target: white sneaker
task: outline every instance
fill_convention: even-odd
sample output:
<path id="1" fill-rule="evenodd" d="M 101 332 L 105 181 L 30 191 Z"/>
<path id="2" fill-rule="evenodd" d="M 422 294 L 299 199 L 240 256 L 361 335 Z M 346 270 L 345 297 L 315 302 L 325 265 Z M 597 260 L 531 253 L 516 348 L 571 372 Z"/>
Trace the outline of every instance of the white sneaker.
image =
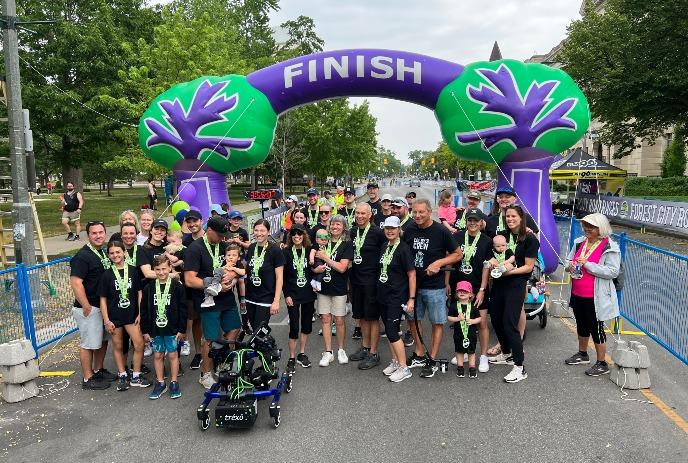
<path id="1" fill-rule="evenodd" d="M 385 369 L 383 369 L 383 374 L 387 376 L 391 375 L 400 368 L 400 364 L 397 360 L 393 359 Z"/>
<path id="2" fill-rule="evenodd" d="M 212 284 L 205 288 L 205 294 L 208 295 L 213 296 L 217 296 L 221 291 L 221 285 L 218 283 L 214 284 Z"/>
<path id="3" fill-rule="evenodd" d="M 202 303 L 201 302 L 200 307 L 204 308 L 207 307 L 211 307 L 215 306 L 215 303 L 214 298 L 212 295 L 206 294 L 204 299 Z"/>
<path id="4" fill-rule="evenodd" d="M 325 351 L 327 352 L 323 352 L 321 359 L 319 363 L 319 366 L 323 367 L 327 367 L 333 360 L 334 362 L 334 356 L 331 352 Z"/>
<path id="5" fill-rule="evenodd" d="M 215 381 L 211 372 L 210 372 L 201 373 L 199 380 L 199 383 L 206 389 L 210 389 L 215 383 Z"/>
<path id="6" fill-rule="evenodd" d="M 509 354 L 500 353 L 500 354 L 488 358 L 489 363 L 503 365 L 507 364 L 507 359 L 512 356 Z"/>
<path id="7" fill-rule="evenodd" d="M 389 377 L 390 381 L 395 382 L 395 383 L 400 382 L 412 376 L 412 373 L 409 367 L 400 367 Z"/>
<path id="8" fill-rule="evenodd" d="M 148 342 L 150 343 L 146 343 L 144 349 L 144 357 L 148 357 L 151 356 L 153 352 L 152 347 L 152 342 Z"/>
<path id="9" fill-rule="evenodd" d="M 485 373 L 489 371 L 489 364 L 487 356 L 481 354 L 479 362 L 478 371 L 481 373 Z"/>
<path id="10" fill-rule="evenodd" d="M 183 341 L 181 346 L 180 353 L 181 356 L 189 356 L 190 354 L 190 343 L 187 341 Z"/>
<path id="11" fill-rule="evenodd" d="M 339 349 L 338 352 L 338 360 L 339 364 L 347 364 L 349 361 L 348 357 L 344 349 Z"/>
<path id="12" fill-rule="evenodd" d="M 450 361 L 451 364 L 453 365 L 457 365 L 457 363 L 456 356 L 453 356 Z M 466 352 L 464 355 L 464 363 L 468 362 L 468 355 Z"/>
<path id="13" fill-rule="evenodd" d="M 526 379 L 527 375 L 523 366 L 517 366 L 515 364 L 509 374 L 504 377 L 504 381 L 508 383 L 516 383 Z"/>

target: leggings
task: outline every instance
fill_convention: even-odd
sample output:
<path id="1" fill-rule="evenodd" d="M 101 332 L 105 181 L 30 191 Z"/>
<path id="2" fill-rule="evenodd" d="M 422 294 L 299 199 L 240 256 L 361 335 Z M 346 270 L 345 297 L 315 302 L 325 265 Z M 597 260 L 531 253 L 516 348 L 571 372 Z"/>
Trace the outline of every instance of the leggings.
<path id="1" fill-rule="evenodd" d="M 247 302 L 246 305 L 248 320 L 251 327 L 254 331 L 258 329 L 261 323 L 265 322 L 267 324 L 269 323 L 271 315 L 270 314 L 270 307 L 267 307 Z"/>
<path id="2" fill-rule="evenodd" d="M 572 294 L 570 300 L 570 306 L 573 310 L 574 316 L 576 320 L 577 330 L 578 336 L 586 338 L 592 336 L 594 344 L 604 344 L 606 341 L 606 335 L 604 329 L 604 322 L 597 320 L 594 302 L 594 298 L 589 298 L 577 296 Z"/>
<path id="3" fill-rule="evenodd" d="M 494 288 L 491 293 L 490 308 L 489 310 L 493 327 L 501 346 L 503 354 L 511 354 L 515 365 L 523 366 L 524 356 L 522 341 L 518 328 L 518 324 L 524 300 L 526 281 L 519 279 L 514 281 L 505 281 L 504 284 Z"/>
<path id="4" fill-rule="evenodd" d="M 295 304 L 293 307 L 288 307 L 289 321 L 289 339 L 298 339 L 299 333 L 299 327 L 301 333 L 307 335 L 312 332 L 312 318 L 315 310 L 314 301 L 299 304 Z"/>
<path id="5" fill-rule="evenodd" d="M 382 316 L 385 327 L 385 332 L 390 343 L 394 343 L 400 339 L 399 333 L 400 329 L 400 323 L 403 311 L 401 307 L 401 303 L 393 303 L 391 304 L 385 304 L 382 309 Z"/>

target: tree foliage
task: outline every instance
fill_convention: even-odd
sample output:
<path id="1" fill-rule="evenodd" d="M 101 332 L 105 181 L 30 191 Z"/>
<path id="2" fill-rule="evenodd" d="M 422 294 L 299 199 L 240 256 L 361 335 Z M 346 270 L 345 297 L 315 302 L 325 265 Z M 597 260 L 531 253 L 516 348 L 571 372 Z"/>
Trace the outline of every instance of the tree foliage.
<path id="1" fill-rule="evenodd" d="M 478 171 L 486 171 L 491 172 L 494 176 L 496 169 L 496 165 L 475 161 L 463 160 L 453 153 L 446 143 L 443 141 L 438 144 L 438 148 L 432 151 L 426 150 L 415 150 L 410 152 L 408 156 L 411 161 L 410 171 L 415 174 L 426 175 L 433 175 L 437 171 L 441 176 L 458 177 L 460 173 L 465 177 L 474 174 Z"/>
<path id="2" fill-rule="evenodd" d="M 596 12 L 592 2 L 588 1 L 581 19 L 573 22 L 568 28 L 569 36 L 565 42 L 560 57 L 565 69 L 579 84 L 588 98 L 593 116 L 605 124 L 600 135 L 603 143 L 616 146 L 616 158 L 626 155 L 635 147 L 637 138 L 653 140 L 664 134 L 667 127 L 677 124 L 684 126 L 688 123 L 688 46 L 688 3 L 684 0 L 606 0 L 603 12 Z"/>
<path id="3" fill-rule="evenodd" d="M 686 169 L 686 165 L 687 161 L 686 157 L 683 130 L 681 129 L 675 131 L 674 137 L 671 143 L 667 148 L 663 156 L 661 167 L 661 175 L 663 178 L 674 177 L 679 177 L 683 176 Z"/>

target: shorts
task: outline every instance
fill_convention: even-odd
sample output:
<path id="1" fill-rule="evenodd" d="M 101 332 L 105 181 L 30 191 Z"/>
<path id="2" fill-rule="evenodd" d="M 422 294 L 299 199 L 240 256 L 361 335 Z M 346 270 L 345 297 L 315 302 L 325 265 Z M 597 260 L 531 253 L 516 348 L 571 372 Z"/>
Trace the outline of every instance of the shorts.
<path id="1" fill-rule="evenodd" d="M 80 347 L 85 349 L 96 350 L 101 348 L 104 338 L 103 318 L 101 313 L 100 308 L 93 306 L 88 316 L 84 317 L 82 308 L 73 307 L 73 316 L 78 328 L 80 336 Z"/>
<path id="2" fill-rule="evenodd" d="M 210 341 L 220 339 L 224 333 L 227 333 L 233 330 L 241 328 L 241 319 L 238 310 L 235 308 L 227 310 L 221 311 L 200 312 L 200 318 L 202 326 L 203 336 L 206 341 Z"/>
<path id="3" fill-rule="evenodd" d="M 572 308 L 576 322 L 577 332 L 578 336 L 586 338 L 592 336 L 594 344 L 604 344 L 606 341 L 606 335 L 604 329 L 604 322 L 598 320 L 596 316 L 596 311 L 594 303 L 594 298 L 587 298 L 578 296 L 571 294 L 569 306 Z"/>
<path id="4" fill-rule="evenodd" d="M 444 287 L 439 289 L 418 289 L 416 293 L 415 308 L 415 317 L 419 320 L 423 320 L 427 309 L 429 321 L 434 324 L 443 324 L 447 322 L 447 317 L 446 300 L 447 298 Z M 413 321 L 415 318 L 410 317 L 409 320 Z"/>
<path id="5" fill-rule="evenodd" d="M 68 219 L 68 222 L 75 222 L 80 220 L 80 213 L 79 211 L 75 211 L 71 212 L 63 211 L 62 215 L 62 219 Z"/>
<path id="6" fill-rule="evenodd" d="M 317 297 L 318 307 L 318 314 L 323 315 L 330 314 L 336 316 L 346 316 L 346 305 L 347 297 L 346 295 L 334 296 L 325 295 L 318 293 Z"/>
<path id="7" fill-rule="evenodd" d="M 352 285 L 351 290 L 351 298 L 353 317 L 355 319 L 363 319 L 367 321 L 374 321 L 379 319 L 382 311 L 380 305 L 376 299 L 376 285 Z"/>
<path id="8" fill-rule="evenodd" d="M 154 352 L 159 353 L 168 353 L 177 352 L 178 342 L 175 336 L 167 335 L 169 336 L 156 336 L 152 338 L 152 348 Z"/>
<path id="9" fill-rule="evenodd" d="M 187 320 L 199 320 L 200 318 L 199 313 L 196 311 L 194 303 L 192 299 L 187 299 Z"/>
<path id="10" fill-rule="evenodd" d="M 477 341 L 477 332 L 474 330 L 469 330 L 468 334 L 469 344 L 468 348 L 463 347 L 463 333 L 460 327 L 460 323 L 456 323 L 454 330 L 453 337 L 455 348 L 455 353 L 465 353 L 474 354 L 476 349 Z"/>

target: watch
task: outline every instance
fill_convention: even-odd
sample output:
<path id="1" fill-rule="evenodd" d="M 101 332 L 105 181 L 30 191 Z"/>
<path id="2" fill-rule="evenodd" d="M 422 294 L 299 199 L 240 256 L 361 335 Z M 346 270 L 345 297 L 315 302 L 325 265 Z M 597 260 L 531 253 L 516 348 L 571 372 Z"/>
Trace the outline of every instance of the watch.
<path id="1" fill-rule="evenodd" d="M 486 288 L 483 287 L 479 288 L 479 291 L 485 291 L 485 289 Z"/>

